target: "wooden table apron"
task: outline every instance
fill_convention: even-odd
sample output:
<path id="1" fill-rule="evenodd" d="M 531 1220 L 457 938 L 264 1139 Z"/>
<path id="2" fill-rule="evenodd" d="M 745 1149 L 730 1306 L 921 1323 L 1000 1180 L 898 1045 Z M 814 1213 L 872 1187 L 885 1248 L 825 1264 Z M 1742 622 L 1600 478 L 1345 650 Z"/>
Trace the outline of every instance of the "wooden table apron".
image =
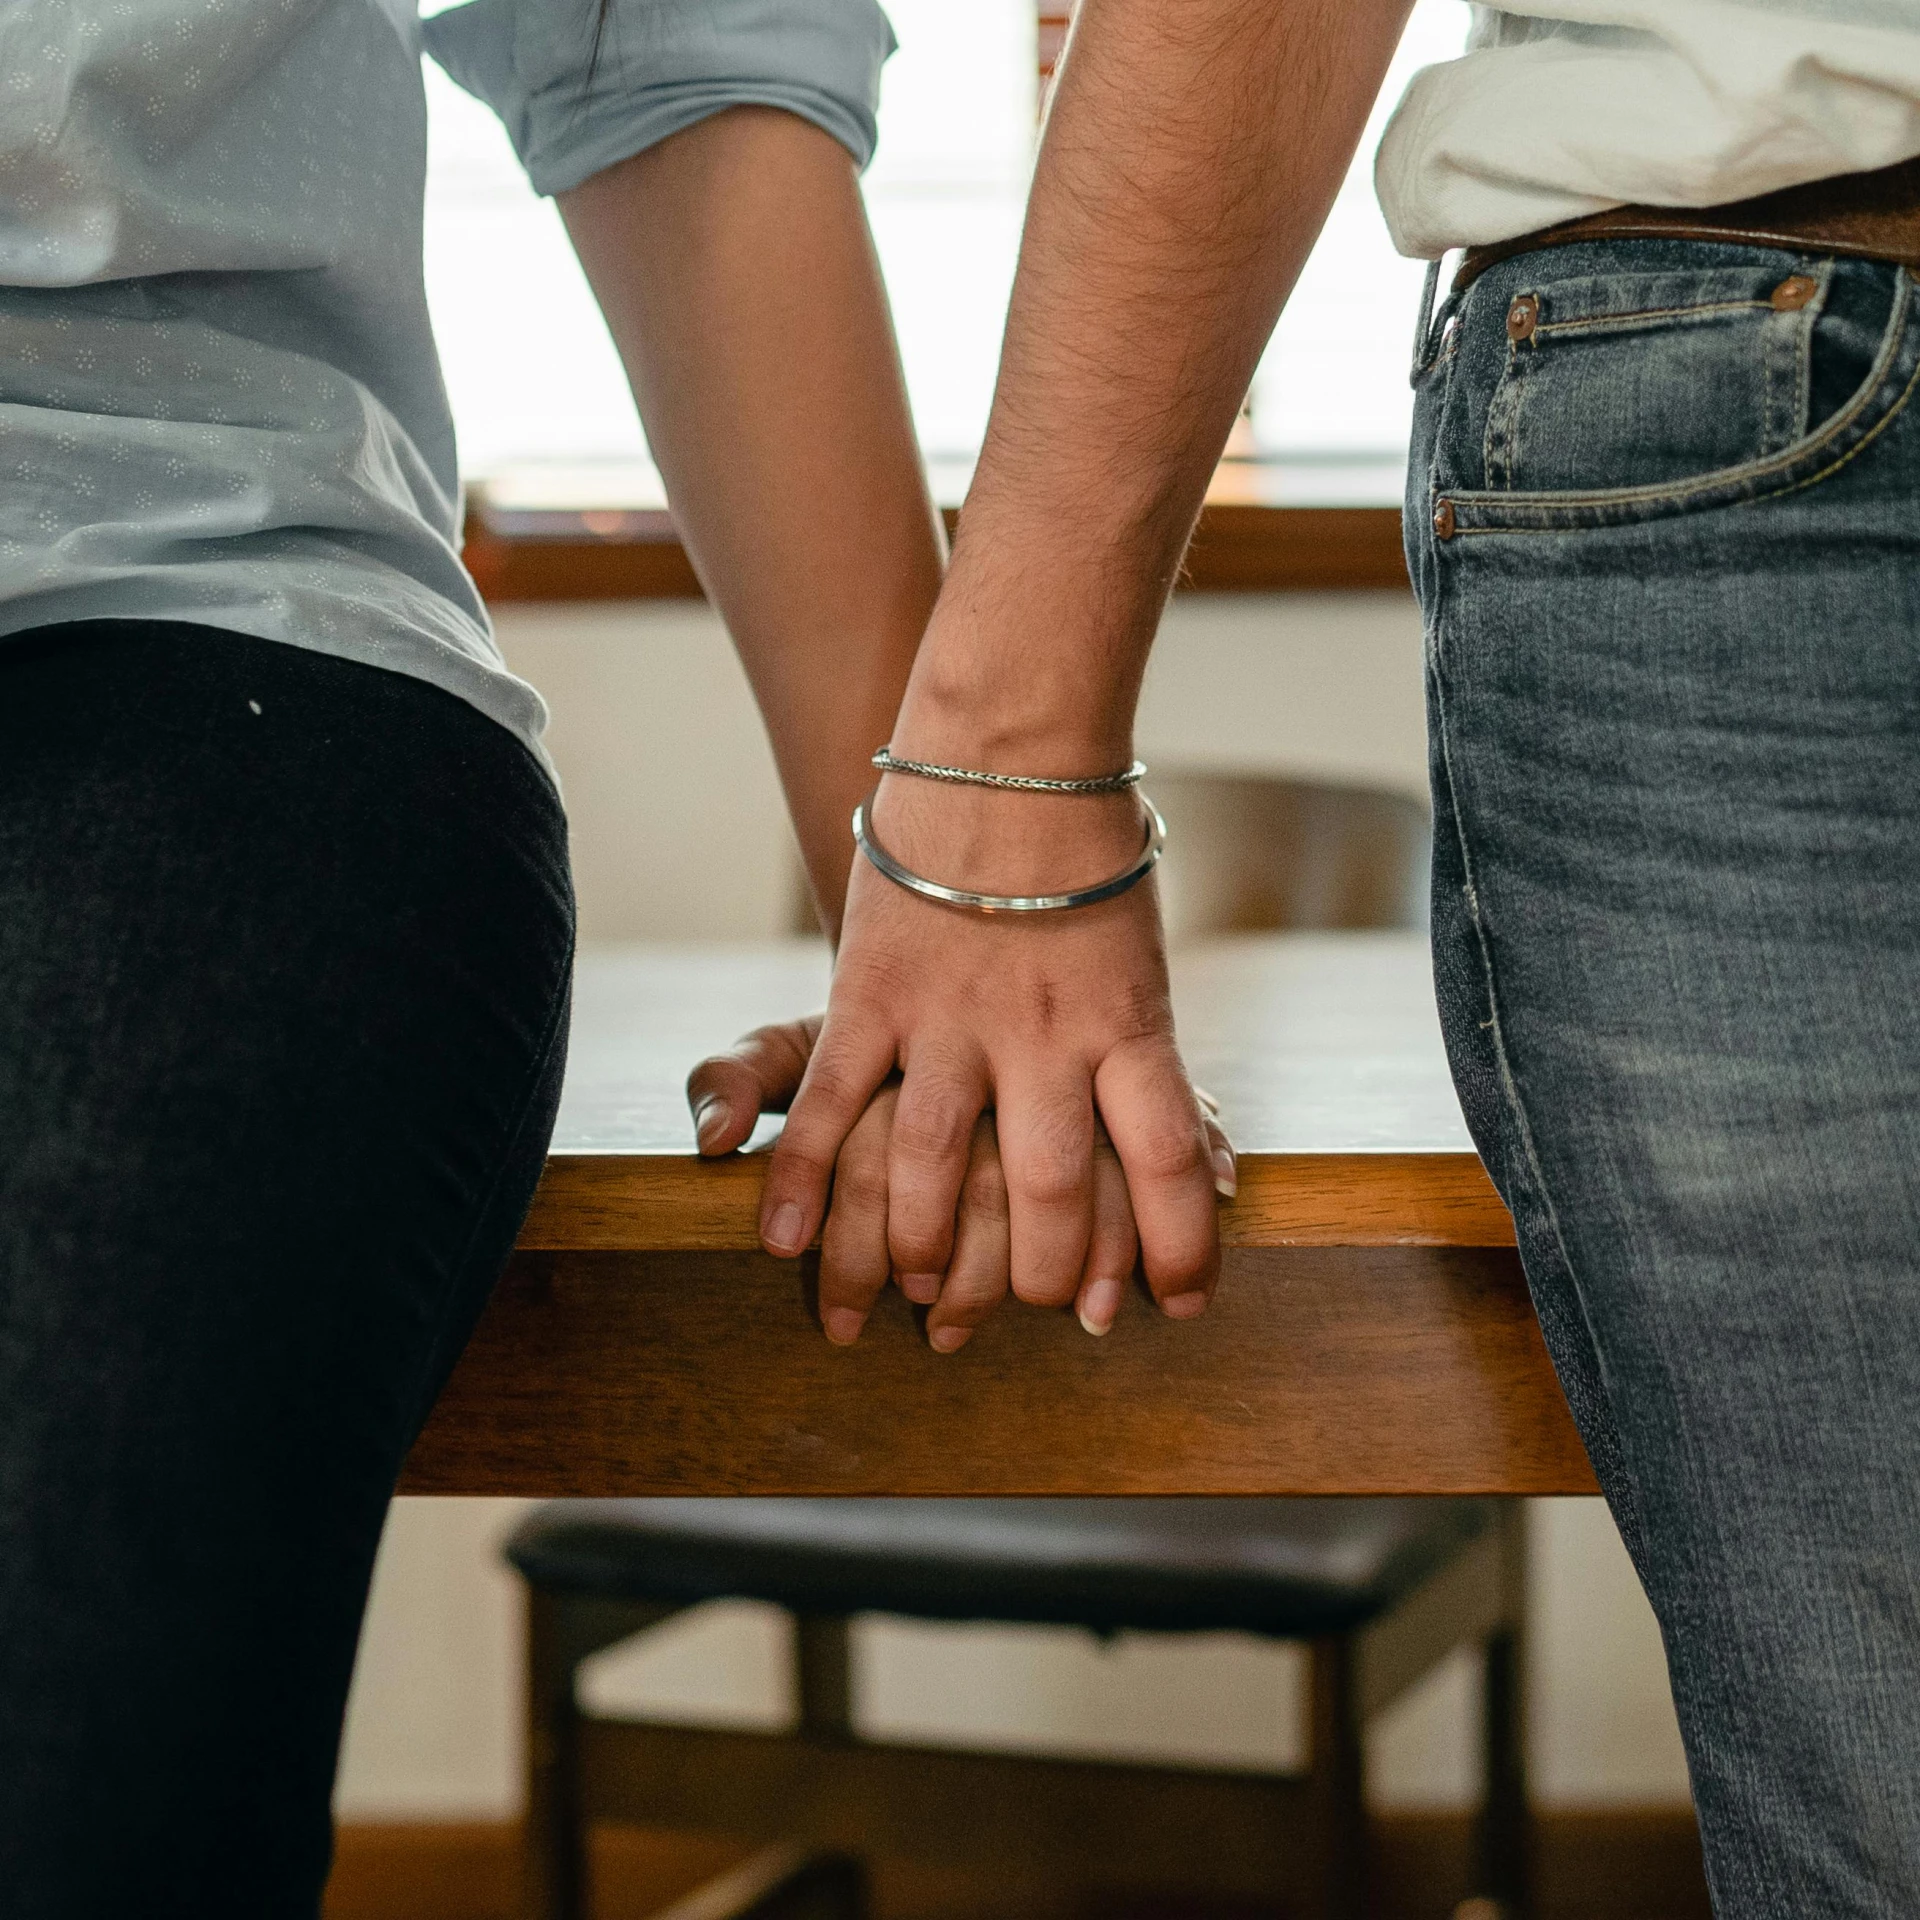
<path id="1" fill-rule="evenodd" d="M 1183 1048 L 1199 1079 L 1216 1092 L 1242 1151 L 1240 1196 L 1221 1213 L 1226 1267 L 1213 1308 L 1197 1323 L 1168 1323 L 1135 1301 L 1106 1340 L 1091 1340 L 1069 1316 L 1008 1304 L 953 1358 L 928 1351 L 909 1304 L 889 1290 L 856 1348 L 830 1348 L 813 1315 L 813 1259 L 781 1263 L 756 1250 L 761 1154 L 704 1164 L 686 1150 L 685 1068 L 748 1024 L 819 1003 L 823 956 L 798 942 L 725 949 L 627 949 L 583 960 L 566 1099 L 548 1171 L 512 1262 L 407 1465 L 402 1492 L 479 1494 L 1592 1493 L 1595 1485 L 1532 1315 L 1507 1216 L 1468 1144 L 1445 1074 L 1420 942 L 1404 936 L 1285 936 L 1216 943 L 1175 963 Z"/>

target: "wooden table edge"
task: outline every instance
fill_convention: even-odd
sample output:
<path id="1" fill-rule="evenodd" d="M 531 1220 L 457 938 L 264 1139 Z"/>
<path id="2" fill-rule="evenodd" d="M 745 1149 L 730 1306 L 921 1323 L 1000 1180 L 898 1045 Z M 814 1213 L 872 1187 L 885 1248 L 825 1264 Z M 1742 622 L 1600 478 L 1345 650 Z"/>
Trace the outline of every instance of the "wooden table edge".
<path id="1" fill-rule="evenodd" d="M 1239 1193 L 1221 1208 L 1221 1238 L 1228 1247 L 1347 1246 L 1513 1247 L 1513 1223 L 1475 1154 L 1456 1152 L 1243 1153 Z M 706 1161 L 694 1155 L 606 1152 L 552 1154 L 517 1245 L 528 1252 L 722 1252 L 755 1250 L 764 1155 L 741 1155 Z"/>

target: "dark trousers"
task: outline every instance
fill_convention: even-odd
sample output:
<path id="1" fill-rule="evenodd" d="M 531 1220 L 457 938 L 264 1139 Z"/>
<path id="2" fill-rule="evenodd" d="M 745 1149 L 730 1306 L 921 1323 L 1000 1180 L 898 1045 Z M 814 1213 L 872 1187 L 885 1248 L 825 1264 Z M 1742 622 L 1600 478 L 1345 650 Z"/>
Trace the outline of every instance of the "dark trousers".
<path id="1" fill-rule="evenodd" d="M 0 641 L 0 1908 L 13 1920 L 314 1916 L 330 1858 L 329 1799 L 355 1643 L 385 1509 L 403 1458 L 504 1262 L 542 1166 L 564 1057 L 573 922 L 563 815 L 550 782 L 520 742 L 449 694 L 402 676 L 267 642 L 185 625 L 104 621 Z"/>

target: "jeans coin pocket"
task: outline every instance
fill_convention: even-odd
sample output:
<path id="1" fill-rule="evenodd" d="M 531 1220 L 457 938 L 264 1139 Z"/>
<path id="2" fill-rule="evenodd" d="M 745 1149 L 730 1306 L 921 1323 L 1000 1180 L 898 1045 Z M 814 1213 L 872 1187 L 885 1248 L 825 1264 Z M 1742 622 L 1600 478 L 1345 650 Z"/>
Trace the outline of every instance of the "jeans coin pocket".
<path id="1" fill-rule="evenodd" d="M 1695 242 L 1668 240 L 1575 246 L 1519 256 L 1491 270 L 1468 289 L 1460 345 L 1447 382 L 1415 408 L 1421 433 L 1415 520 L 1444 548 L 1457 537 L 1612 528 L 1788 496 L 1847 471 L 1885 435 L 1920 387 L 1920 271 L 1868 260 L 1808 257 L 1770 248 L 1697 245 L 1709 258 L 1694 265 Z M 1618 271 L 1636 253 L 1647 270 Z"/>
<path id="2" fill-rule="evenodd" d="M 1750 266 L 1544 279 L 1512 293 L 1502 319 L 1506 340 L 1504 363 L 1488 401 L 1482 447 L 1486 490 L 1536 494 L 1654 487 L 1765 459 L 1802 439 L 1812 423 L 1816 330 L 1831 291 L 1836 262 L 1818 260 L 1785 272 L 1786 258 L 1768 254 Z"/>

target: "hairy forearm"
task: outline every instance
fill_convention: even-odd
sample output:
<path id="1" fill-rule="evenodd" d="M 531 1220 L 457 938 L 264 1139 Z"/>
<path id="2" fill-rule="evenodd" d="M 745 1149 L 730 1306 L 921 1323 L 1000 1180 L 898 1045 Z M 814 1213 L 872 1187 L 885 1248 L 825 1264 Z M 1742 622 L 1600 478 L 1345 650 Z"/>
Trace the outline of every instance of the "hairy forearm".
<path id="1" fill-rule="evenodd" d="M 1144 661 L 1212 471 L 1268 335 L 1331 206 L 1404 23 L 1411 0 L 1083 0 L 1042 143 L 987 441 L 962 519 L 946 593 L 914 676 L 908 746 L 986 752 L 1045 771 L 1082 772 L 1125 762 Z"/>
<path id="2" fill-rule="evenodd" d="M 940 580 L 944 542 L 926 490 L 881 282 L 849 155 L 826 134 L 785 112 L 747 107 L 716 115 L 562 196 L 561 209 L 620 349 L 690 557 L 733 637 L 761 703 L 822 918 L 838 932 L 851 850 L 846 823 L 872 778 L 868 756 L 888 737 Z"/>

